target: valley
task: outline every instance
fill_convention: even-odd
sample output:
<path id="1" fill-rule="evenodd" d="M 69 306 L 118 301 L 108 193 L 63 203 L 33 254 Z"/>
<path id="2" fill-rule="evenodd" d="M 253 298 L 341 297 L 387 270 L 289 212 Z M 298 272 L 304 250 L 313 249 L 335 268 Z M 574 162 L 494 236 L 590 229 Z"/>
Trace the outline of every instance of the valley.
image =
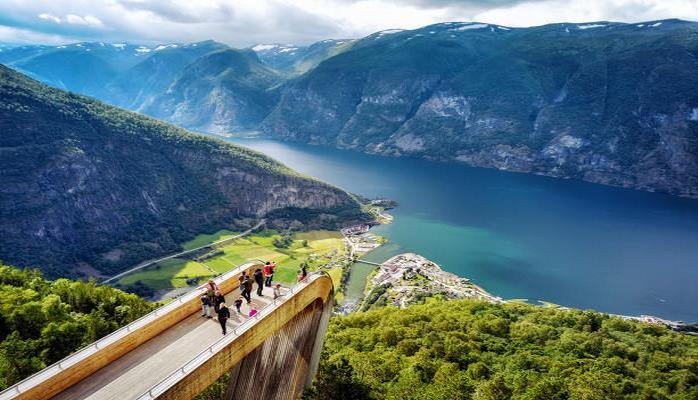
<path id="1" fill-rule="evenodd" d="M 117 398 L 218 400 L 254 397 L 265 400 L 516 400 L 698 399 L 698 29 L 698 22 L 673 17 L 678 4 L 571 4 L 531 18 L 555 2 L 342 2 L 210 2 L 195 5 L 145 0 L 82 4 L 0 4 L 0 268 L 0 399 Z M 259 291 L 234 304 L 250 287 L 242 272 L 252 273 L 267 261 L 275 263 L 272 285 L 252 284 Z M 562 22 L 612 14 L 624 21 Z M 450 15 L 471 15 L 464 23 L 443 21 Z M 696 19 L 698 14 L 684 10 L 676 16 Z M 403 29 L 383 29 L 398 20 Z"/>

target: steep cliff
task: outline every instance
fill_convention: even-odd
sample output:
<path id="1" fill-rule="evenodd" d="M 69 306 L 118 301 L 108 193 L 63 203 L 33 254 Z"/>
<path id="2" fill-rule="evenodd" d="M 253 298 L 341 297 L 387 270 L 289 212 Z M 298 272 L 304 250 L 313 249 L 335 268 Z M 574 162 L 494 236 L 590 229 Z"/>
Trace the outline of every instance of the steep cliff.
<path id="1" fill-rule="evenodd" d="M 77 95 L 50 88 L 0 65 L 0 259 L 19 266 L 40 265 L 52 276 L 92 270 L 113 271 L 141 260 L 178 249 L 178 244 L 198 232 L 236 226 L 236 220 L 261 218 L 266 215 L 292 216 L 309 224 L 331 226 L 366 217 L 354 197 L 339 189 L 305 177 L 262 155 L 221 141 L 189 133 L 181 129 Z"/>
<path id="2" fill-rule="evenodd" d="M 476 166 L 548 175 L 696 197 L 698 189 L 698 23 L 674 20 L 632 24 L 601 22 L 582 24 L 556 24 L 530 28 L 512 28 L 480 23 L 445 23 L 408 31 L 382 31 L 356 42 L 350 49 L 321 63 L 318 67 L 287 84 L 274 111 L 266 119 L 261 128 L 270 135 L 281 139 L 330 145 L 386 155 L 406 155 L 446 161 L 460 161 Z"/>

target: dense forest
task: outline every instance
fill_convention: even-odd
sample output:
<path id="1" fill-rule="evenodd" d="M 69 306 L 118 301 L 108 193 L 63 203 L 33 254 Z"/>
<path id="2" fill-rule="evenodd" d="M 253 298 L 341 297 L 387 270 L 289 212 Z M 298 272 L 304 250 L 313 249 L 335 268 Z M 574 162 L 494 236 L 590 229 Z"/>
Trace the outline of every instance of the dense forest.
<path id="1" fill-rule="evenodd" d="M 151 311 L 155 306 L 138 297 L 107 286 L 101 286 L 92 281 L 86 282 L 61 279 L 50 281 L 44 279 L 40 271 L 29 269 L 22 270 L 0 264 L 0 390 L 63 358 L 74 351 L 106 335 Z"/>
<path id="2" fill-rule="evenodd" d="M 520 304 L 497 305 L 476 301 L 449 301 L 430 299 L 424 304 L 402 309 L 386 307 L 334 318 L 328 332 L 318 374 L 313 387 L 303 396 L 307 400 L 331 400 L 342 394 L 342 399 L 435 400 L 477 399 L 482 400 L 517 399 L 544 400 L 569 399 L 586 400 L 611 399 L 698 399 L 698 337 L 673 332 L 662 326 L 630 321 L 590 311 L 549 309 Z"/>

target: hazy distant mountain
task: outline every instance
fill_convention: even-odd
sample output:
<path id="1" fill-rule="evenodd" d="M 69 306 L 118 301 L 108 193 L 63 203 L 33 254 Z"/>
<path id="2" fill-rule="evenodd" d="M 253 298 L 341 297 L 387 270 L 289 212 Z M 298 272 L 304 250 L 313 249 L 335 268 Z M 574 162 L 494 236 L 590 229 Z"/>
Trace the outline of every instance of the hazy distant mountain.
<path id="1" fill-rule="evenodd" d="M 311 69 L 326 59 L 336 55 L 350 48 L 354 40 L 336 40 L 328 39 L 313 44 L 309 46 L 300 46 L 276 44 L 259 44 L 250 48 L 255 51 L 262 62 L 282 72 L 290 74 L 301 74 Z"/>
<path id="2" fill-rule="evenodd" d="M 277 100 L 277 94 L 269 89 L 281 82 L 282 76 L 271 67 L 262 63 L 252 50 L 234 50 L 223 44 L 211 41 L 189 44 L 165 44 L 149 46 L 126 44 L 84 43 L 61 46 L 23 46 L 0 51 L 0 61 L 38 80 L 59 88 L 95 97 L 106 102 L 170 121 L 185 127 L 220 134 L 236 130 L 253 129 L 269 112 Z M 306 64 L 321 51 L 307 52 Z M 331 53 L 329 42 L 325 47 L 326 55 Z"/>
<path id="3" fill-rule="evenodd" d="M 126 70 L 141 61 L 154 49 L 149 47 L 122 43 L 111 44 L 98 42 L 100 43 L 79 43 L 57 46 L 23 46 L 15 47 L 0 53 L 0 63 L 10 66 L 38 80 L 59 88 L 98 97 L 103 96 L 105 85 L 109 82 L 121 71 Z"/>
<path id="4" fill-rule="evenodd" d="M 237 130 L 253 129 L 262 121 L 277 101 L 277 94 L 271 89 L 281 81 L 282 77 L 275 71 L 261 63 L 253 51 L 228 49 L 207 54 L 186 67 L 165 92 L 151 101 L 142 111 L 149 115 L 164 119 L 185 127 L 220 134 L 225 134 Z"/>
<path id="5" fill-rule="evenodd" d="M 310 71 L 285 85 L 278 105 L 263 124 L 263 131 L 276 138 L 351 148 L 386 155 L 408 155 L 432 159 L 461 161 L 472 165 L 563 177 L 698 197 L 698 23 L 668 20 L 634 24 L 599 22 L 580 24 L 555 24 L 531 28 L 513 28 L 481 23 L 445 23 L 414 30 L 378 32 L 354 43 L 348 50 L 326 60 Z"/>
<path id="6" fill-rule="evenodd" d="M 178 244 L 202 232 L 209 232 L 226 227 L 235 229 L 237 219 L 269 217 L 270 222 L 284 224 L 298 218 L 314 226 L 331 226 L 343 221 L 365 218 L 355 198 L 341 190 L 302 176 L 261 154 L 209 138 L 83 97 L 48 87 L 0 65 L 0 257 L 3 261 L 20 266 L 42 266 L 53 276 L 64 276 L 73 271 L 113 271 L 179 248 Z"/>
<path id="7" fill-rule="evenodd" d="M 135 110 L 139 110 L 150 105 L 155 97 L 164 93 L 187 66 L 199 58 L 209 53 L 229 48 L 225 45 L 211 40 L 203 42 L 180 45 L 173 44 L 156 47 L 149 56 L 144 58 L 137 64 L 121 72 L 108 83 L 104 92 L 100 97 L 104 100 L 116 105 Z"/>
<path id="8" fill-rule="evenodd" d="M 229 48 L 226 45 L 211 41 L 189 44 L 161 44 L 149 46 L 125 43 L 79 43 L 57 46 L 18 46 L 0 50 L 0 62 L 54 87 L 92 96 L 116 105 L 137 110 L 148 104 L 152 97 L 163 93 L 188 64 L 208 53 Z"/>

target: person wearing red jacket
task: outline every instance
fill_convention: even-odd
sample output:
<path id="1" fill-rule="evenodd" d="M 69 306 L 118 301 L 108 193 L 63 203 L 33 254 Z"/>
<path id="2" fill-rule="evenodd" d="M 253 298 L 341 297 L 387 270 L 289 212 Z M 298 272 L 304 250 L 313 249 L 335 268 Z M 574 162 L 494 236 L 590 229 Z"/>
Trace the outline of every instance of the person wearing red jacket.
<path id="1" fill-rule="evenodd" d="M 272 282 L 274 270 L 276 268 L 276 264 L 269 261 L 267 261 L 263 267 L 265 280 L 265 285 L 266 287 L 270 287 L 272 286 Z"/>

